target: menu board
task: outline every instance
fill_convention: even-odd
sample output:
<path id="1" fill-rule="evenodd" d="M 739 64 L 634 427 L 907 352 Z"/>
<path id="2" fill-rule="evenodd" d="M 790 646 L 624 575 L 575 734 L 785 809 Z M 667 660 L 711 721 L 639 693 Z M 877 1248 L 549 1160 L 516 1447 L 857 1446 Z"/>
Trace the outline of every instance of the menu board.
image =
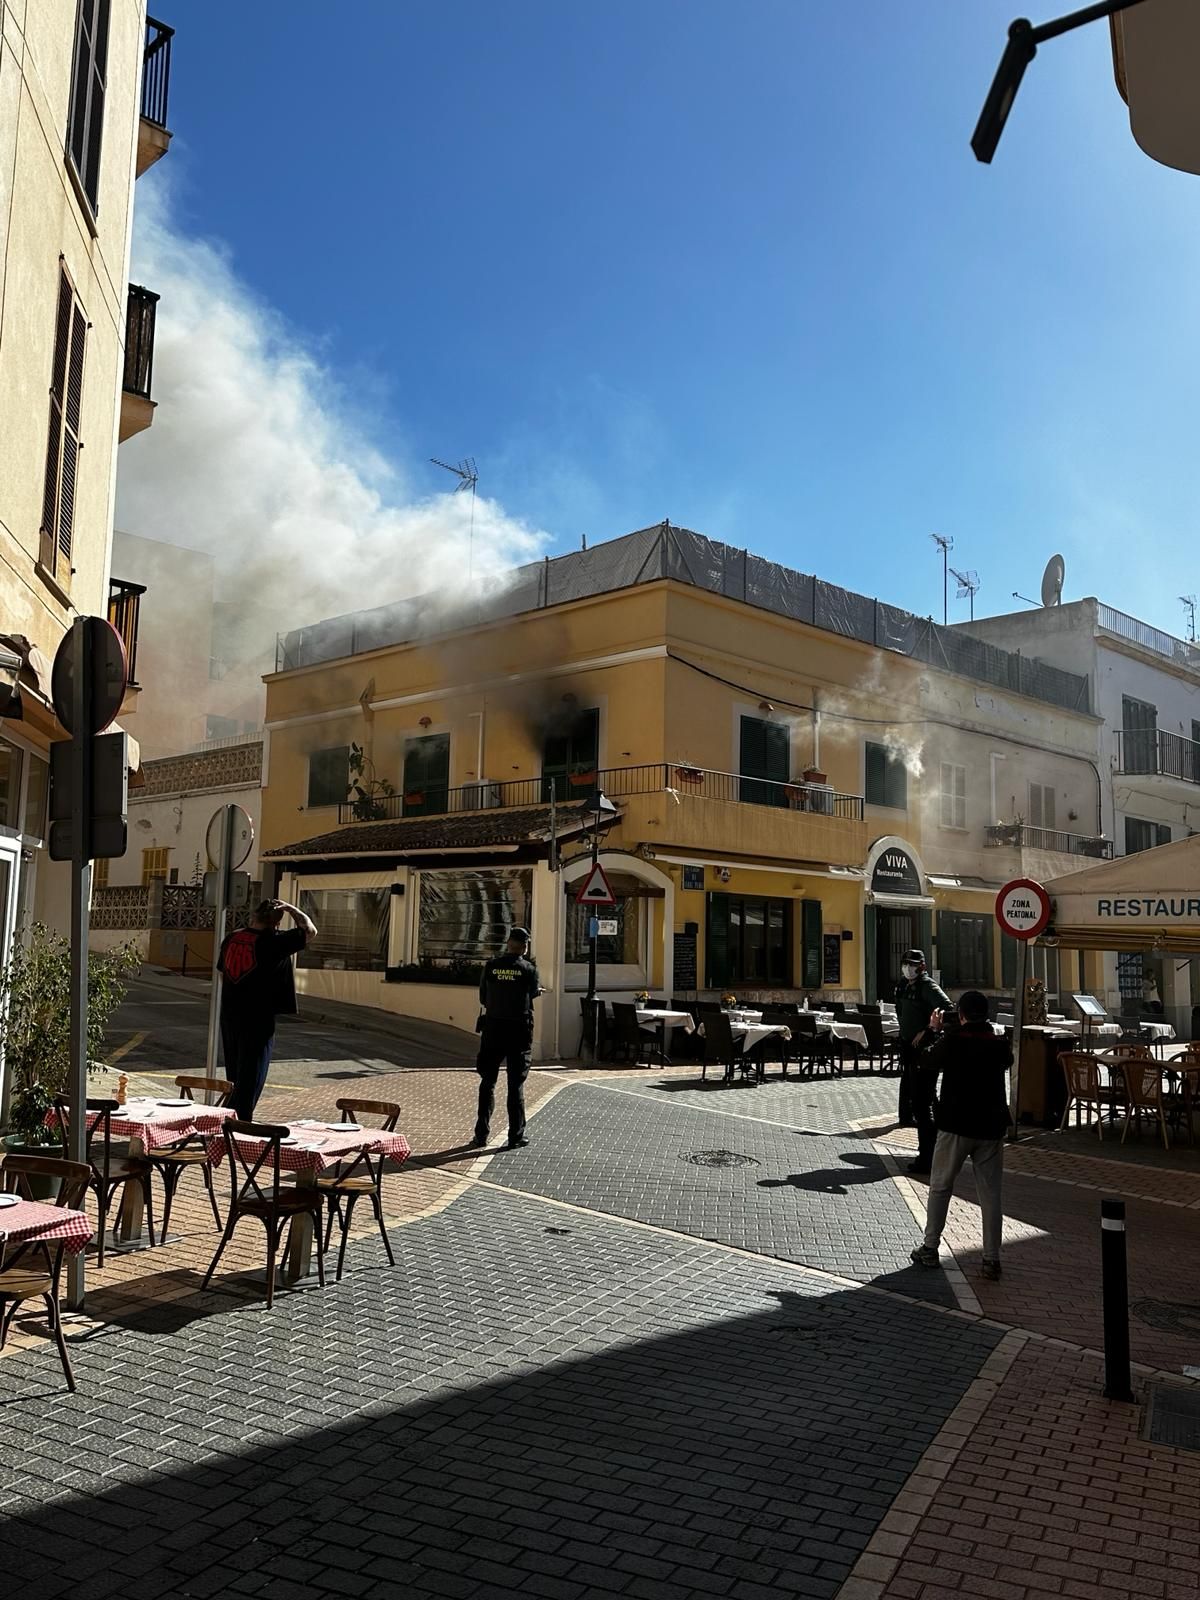
<path id="1" fill-rule="evenodd" d="M 674 936 L 674 967 L 673 988 L 677 993 L 686 994 L 697 990 L 697 938 L 695 934 L 676 932 Z"/>
<path id="2" fill-rule="evenodd" d="M 840 986 L 842 981 L 842 939 L 840 930 L 824 933 L 822 939 L 823 961 L 823 973 L 822 982 L 825 987 Z"/>

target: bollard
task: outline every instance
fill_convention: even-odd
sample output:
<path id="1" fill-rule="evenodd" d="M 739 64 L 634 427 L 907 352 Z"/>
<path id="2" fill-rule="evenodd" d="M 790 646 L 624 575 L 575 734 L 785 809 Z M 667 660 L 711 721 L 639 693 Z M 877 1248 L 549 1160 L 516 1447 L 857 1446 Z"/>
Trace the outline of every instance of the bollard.
<path id="1" fill-rule="evenodd" d="M 1101 1202 L 1101 1255 L 1105 1366 L 1104 1396 L 1111 1400 L 1132 1402 L 1134 1398 L 1131 1387 L 1125 1213 L 1125 1201 L 1104 1198 Z"/>

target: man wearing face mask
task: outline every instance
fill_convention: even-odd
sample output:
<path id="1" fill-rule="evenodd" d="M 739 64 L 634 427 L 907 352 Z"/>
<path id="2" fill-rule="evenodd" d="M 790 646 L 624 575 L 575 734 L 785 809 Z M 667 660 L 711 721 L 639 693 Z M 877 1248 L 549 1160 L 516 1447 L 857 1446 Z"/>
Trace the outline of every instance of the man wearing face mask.
<path id="1" fill-rule="evenodd" d="M 922 1065 L 922 1047 L 927 1041 L 930 1019 L 935 1011 L 954 1010 L 951 1000 L 929 975 L 922 950 L 914 949 L 907 952 L 902 965 L 902 978 L 895 995 L 900 1038 L 901 1074 L 898 1120 L 902 1126 L 916 1126 L 918 1134 L 918 1157 L 910 1166 L 911 1172 L 930 1173 L 937 1134 L 933 1106 L 937 1075 Z"/>

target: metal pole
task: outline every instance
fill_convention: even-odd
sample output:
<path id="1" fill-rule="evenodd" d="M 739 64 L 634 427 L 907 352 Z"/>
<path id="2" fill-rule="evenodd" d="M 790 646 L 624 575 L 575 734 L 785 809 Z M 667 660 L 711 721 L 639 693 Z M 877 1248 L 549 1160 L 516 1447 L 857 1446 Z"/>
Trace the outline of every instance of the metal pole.
<path id="1" fill-rule="evenodd" d="M 1009 1139 L 1014 1141 L 1018 1136 L 1020 1096 L 1020 1067 L 1024 1020 L 1026 983 L 1028 960 L 1028 941 L 1018 938 L 1015 956 L 1015 975 L 1013 1009 L 1013 1064 L 1010 1083 L 1011 1094 Z"/>
<path id="2" fill-rule="evenodd" d="M 562 891 L 563 887 L 559 871 L 560 866 L 557 835 L 556 794 L 556 783 L 552 780 L 550 796 L 550 832 L 549 861 L 554 897 L 553 936 L 554 1010 L 553 1035 L 553 1053 L 556 1061 L 561 1057 L 561 1005 L 565 963 L 561 937 Z"/>
<path id="3" fill-rule="evenodd" d="M 598 1061 L 599 1018 L 596 991 L 598 933 L 598 918 L 595 907 L 590 907 L 589 928 L 588 985 L 589 1012 L 592 1025 L 592 1050 L 593 1062 Z M 592 868 L 598 864 L 599 853 L 601 809 L 598 801 L 592 841 Z"/>
<path id="4" fill-rule="evenodd" d="M 220 950 L 225 934 L 232 846 L 232 835 L 235 819 L 235 806 L 227 805 L 224 810 L 221 832 L 220 859 L 217 865 L 217 898 L 214 916 L 214 932 L 212 970 L 206 1058 L 206 1076 L 216 1077 L 219 1036 L 221 981 L 218 965 Z"/>
<path id="5" fill-rule="evenodd" d="M 88 1085 L 88 949 L 91 876 L 91 850 L 92 664 L 90 659 L 88 619 L 80 615 L 73 624 L 74 673 L 73 686 L 72 847 L 71 868 L 71 908 L 70 1039 L 72 1112 L 68 1122 L 68 1147 L 70 1160 L 86 1164 L 86 1105 Z M 72 1312 L 83 1309 L 85 1290 L 84 1251 L 68 1257 L 67 1305 Z"/>
<path id="6" fill-rule="evenodd" d="M 1131 1402 L 1135 1399 L 1131 1387 L 1128 1303 L 1125 1202 L 1115 1199 L 1102 1199 L 1101 1204 L 1101 1252 L 1105 1369 L 1104 1396 L 1111 1400 Z"/>

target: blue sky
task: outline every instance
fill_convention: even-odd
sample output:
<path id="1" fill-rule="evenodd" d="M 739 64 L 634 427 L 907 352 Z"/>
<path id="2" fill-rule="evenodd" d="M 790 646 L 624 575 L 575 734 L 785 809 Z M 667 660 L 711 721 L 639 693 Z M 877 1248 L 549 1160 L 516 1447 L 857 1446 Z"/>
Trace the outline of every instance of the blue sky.
<path id="1" fill-rule="evenodd" d="M 194 0 L 167 13 L 176 27 L 169 182 L 175 228 L 225 245 L 231 270 L 319 362 L 329 392 L 421 496 L 446 487 L 425 457 L 476 457 L 482 491 L 565 550 L 664 518 L 927 613 L 942 606 L 933 530 L 955 537 L 954 562 L 982 574 L 981 611 L 1012 609 L 1011 590 L 1035 594 L 1046 557 L 1064 552 L 1068 598 L 1093 592 L 1176 633 L 1185 627 L 1177 596 L 1200 587 L 1195 571 L 1198 179 L 1157 167 L 1135 147 L 1114 84 L 1105 25 L 1045 46 L 1030 69 L 993 167 L 977 166 L 967 143 L 1018 0 L 602 0 L 364 0 L 336 21 L 328 4 Z"/>

